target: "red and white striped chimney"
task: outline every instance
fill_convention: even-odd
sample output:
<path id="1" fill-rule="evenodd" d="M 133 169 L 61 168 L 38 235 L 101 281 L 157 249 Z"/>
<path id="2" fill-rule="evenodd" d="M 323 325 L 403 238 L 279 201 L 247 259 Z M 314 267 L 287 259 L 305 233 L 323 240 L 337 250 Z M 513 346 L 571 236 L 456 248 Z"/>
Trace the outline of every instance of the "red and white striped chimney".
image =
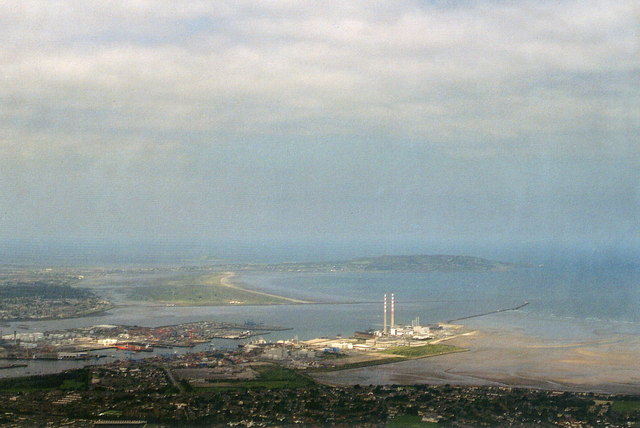
<path id="1" fill-rule="evenodd" d="M 385 292 L 384 297 L 384 308 L 383 313 L 384 317 L 383 326 L 383 334 L 387 335 L 387 295 Z"/>
<path id="2" fill-rule="evenodd" d="M 391 320 L 390 325 L 391 323 L 391 329 L 394 329 L 395 327 L 395 319 L 394 321 L 395 315 L 394 297 L 394 293 L 391 293 Z"/>

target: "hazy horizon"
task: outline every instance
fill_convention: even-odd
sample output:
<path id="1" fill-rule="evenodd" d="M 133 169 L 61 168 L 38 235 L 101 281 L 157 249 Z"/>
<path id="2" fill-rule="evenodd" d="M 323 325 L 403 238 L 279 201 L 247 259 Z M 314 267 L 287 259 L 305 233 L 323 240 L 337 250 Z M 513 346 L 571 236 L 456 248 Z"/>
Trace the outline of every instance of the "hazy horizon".
<path id="1" fill-rule="evenodd" d="M 265 263 L 342 261 L 360 257 L 373 257 L 385 255 L 430 255 L 441 254 L 474 256 L 497 261 L 552 266 L 574 270 L 619 266 L 639 270 L 640 251 L 636 248 L 592 246 L 564 243 L 527 243 L 503 245 L 479 243 L 424 242 L 412 240 L 373 240 L 345 241 L 335 240 L 295 241 L 291 240 L 269 241 L 262 240 L 246 241 L 129 241 L 87 240 L 77 241 L 51 239 L 34 241 L 6 240 L 0 245 L 0 258 L 3 263 L 38 267 L 91 266 L 167 266 L 212 265 L 223 263 Z"/>

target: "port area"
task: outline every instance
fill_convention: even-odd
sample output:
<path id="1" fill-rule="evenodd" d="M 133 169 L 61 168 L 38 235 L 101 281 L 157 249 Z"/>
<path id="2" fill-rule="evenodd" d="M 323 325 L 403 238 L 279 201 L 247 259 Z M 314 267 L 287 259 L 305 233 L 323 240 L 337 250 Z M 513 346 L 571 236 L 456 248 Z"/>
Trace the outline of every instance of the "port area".
<path id="1" fill-rule="evenodd" d="M 108 372 L 115 369 L 120 371 L 143 366 L 164 371 L 167 381 L 180 391 L 209 391 L 251 388 L 290 388 L 308 386 L 318 381 L 313 377 L 315 373 L 391 363 L 411 359 L 463 351 L 464 348 L 447 345 L 441 342 L 466 334 L 474 334 L 460 325 L 440 324 L 428 327 L 433 332 L 428 339 L 414 339 L 410 337 L 397 335 L 375 336 L 375 332 L 370 332 L 375 338 L 365 338 L 361 332 L 349 337 L 318 338 L 306 341 L 286 340 L 267 342 L 264 337 L 257 337 L 248 343 L 239 344 L 235 348 L 174 354 L 153 355 L 139 360 L 121 360 L 98 366 L 93 366 L 92 370 Z M 108 376 L 100 375 L 101 381 L 108 385 Z M 370 345 L 365 347 L 356 345 L 365 345 L 368 340 Z"/>
<path id="2" fill-rule="evenodd" d="M 88 352 L 110 349 L 134 352 L 151 352 L 156 348 L 168 348 L 183 347 L 190 348 L 203 343 L 207 343 L 216 338 L 233 339 L 245 339 L 268 334 L 272 331 L 288 330 L 288 328 L 276 326 L 268 326 L 251 322 L 240 324 L 210 321 L 188 323 L 156 327 L 150 327 L 119 325 L 97 325 L 90 327 L 51 331 L 7 334 L 0 337 L 0 359 L 13 360 L 54 359 L 89 359 L 98 358 L 102 356 Z"/>
<path id="3" fill-rule="evenodd" d="M 154 327 L 115 325 L 97 325 L 90 327 L 44 332 L 15 333 L 2 336 L 0 340 L 0 360 L 79 360 L 100 359 L 100 350 L 114 349 L 125 353 L 152 352 L 156 348 L 192 348 L 218 338 L 244 340 L 236 347 L 247 361 L 274 363 L 285 368 L 302 371 L 329 371 L 383 364 L 462 351 L 467 349 L 442 343 L 452 338 L 474 333 L 460 325 L 444 323 L 421 326 L 416 318 L 410 325 L 401 325 L 379 331 L 356 332 L 350 337 L 324 337 L 301 341 L 294 339 L 268 342 L 265 336 L 272 331 L 290 330 L 284 327 L 269 326 L 249 321 L 243 324 L 212 321 L 205 321 Z"/>

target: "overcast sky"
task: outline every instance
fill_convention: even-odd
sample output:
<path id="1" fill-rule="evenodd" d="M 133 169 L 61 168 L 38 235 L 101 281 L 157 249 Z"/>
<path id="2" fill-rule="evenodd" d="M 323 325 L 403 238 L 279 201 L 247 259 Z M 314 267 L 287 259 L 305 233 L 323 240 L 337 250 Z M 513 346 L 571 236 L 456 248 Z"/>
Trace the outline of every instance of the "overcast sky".
<path id="1" fill-rule="evenodd" d="M 0 239 L 70 238 L 195 239 L 400 239 L 407 237 L 426 241 L 533 242 L 556 241 L 635 245 L 640 239 L 640 10 L 636 0 L 400 1 L 106 1 L 8 0 L 0 3 Z"/>

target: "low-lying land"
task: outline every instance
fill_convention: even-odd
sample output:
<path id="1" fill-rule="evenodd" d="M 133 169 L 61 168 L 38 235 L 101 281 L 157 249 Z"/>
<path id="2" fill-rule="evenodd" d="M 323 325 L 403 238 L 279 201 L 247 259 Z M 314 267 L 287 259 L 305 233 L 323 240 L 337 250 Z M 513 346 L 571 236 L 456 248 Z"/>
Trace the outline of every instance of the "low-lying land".
<path id="1" fill-rule="evenodd" d="M 366 352 L 358 351 L 343 355 L 341 359 L 334 361 L 331 366 L 324 366 L 310 369 L 309 373 L 317 373 L 339 371 L 390 364 L 413 359 L 425 358 L 452 353 L 466 351 L 468 349 L 456 346 L 440 344 L 429 344 L 418 346 L 398 346 L 390 347 L 383 351 L 371 352 Z"/>
<path id="2" fill-rule="evenodd" d="M 426 344 L 428 345 L 416 346 L 401 346 L 388 348 L 384 353 L 389 354 L 397 355 L 410 358 L 420 358 L 440 355 L 457 352 L 463 352 L 468 349 L 452 345 L 438 344 Z"/>
<path id="3" fill-rule="evenodd" d="M 130 298 L 134 300 L 188 306 L 240 305 L 258 305 L 304 303 L 309 303 L 304 301 L 242 288 L 231 281 L 234 275 L 231 271 L 223 273 L 190 273 L 164 279 L 149 285 L 132 288 L 130 292 Z"/>
<path id="4" fill-rule="evenodd" d="M 327 372 L 314 374 L 314 378 L 326 383 L 343 385 L 366 384 L 449 384 L 475 386 L 523 387 L 570 391 L 640 394 L 640 366 L 636 357 L 640 352 L 640 337 L 618 334 L 603 335 L 602 339 L 571 343 L 533 337 L 513 332 L 482 330 L 472 334 L 462 335 L 449 339 L 446 344 L 468 349 L 468 352 L 456 352 L 425 359 L 413 359 L 397 363 L 331 373 Z"/>

